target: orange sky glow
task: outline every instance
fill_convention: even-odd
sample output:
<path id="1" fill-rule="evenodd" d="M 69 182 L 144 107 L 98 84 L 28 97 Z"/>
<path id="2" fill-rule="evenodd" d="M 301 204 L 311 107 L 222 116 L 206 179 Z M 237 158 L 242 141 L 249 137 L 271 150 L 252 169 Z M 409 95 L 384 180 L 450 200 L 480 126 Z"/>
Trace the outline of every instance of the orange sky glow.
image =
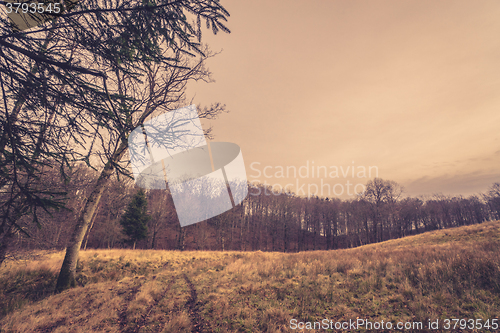
<path id="1" fill-rule="evenodd" d="M 215 141 L 236 142 L 242 149 L 248 180 L 280 185 L 300 194 L 300 186 L 314 190 L 314 184 L 328 196 L 348 197 L 346 184 L 365 184 L 369 177 L 367 168 L 372 167 L 372 176 L 376 167 L 378 177 L 396 181 L 405 187 L 407 195 L 457 194 L 468 195 L 483 192 L 494 182 L 500 181 L 500 27 L 500 1 L 445 1 L 415 0 L 367 1 L 275 0 L 221 1 L 231 15 L 227 25 L 233 33 L 213 35 L 206 30 L 203 39 L 214 51 L 223 51 L 207 62 L 216 82 L 190 84 L 189 93 L 197 103 L 223 102 L 230 112 L 215 120 L 203 123 L 214 127 Z M 279 174 L 280 170 L 302 169 L 304 177 L 306 165 L 310 172 L 307 178 L 289 173 Z M 311 165 L 329 170 L 328 174 L 311 176 Z M 339 175 L 329 174 L 337 168 Z"/>

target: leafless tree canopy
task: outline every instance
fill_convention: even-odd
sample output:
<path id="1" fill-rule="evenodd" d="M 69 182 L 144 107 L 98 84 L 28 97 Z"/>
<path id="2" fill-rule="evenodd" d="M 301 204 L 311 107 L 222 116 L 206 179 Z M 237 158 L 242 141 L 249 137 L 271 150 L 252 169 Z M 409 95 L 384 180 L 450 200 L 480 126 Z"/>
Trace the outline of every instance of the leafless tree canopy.
<path id="1" fill-rule="evenodd" d="M 148 212 L 152 217 L 148 225 L 148 238 L 138 243 L 137 248 L 150 249 L 206 250 L 277 251 L 290 252 L 347 248 L 416 234 L 428 231 L 478 223 L 499 218 L 498 211 L 491 208 L 500 198 L 500 194 L 489 191 L 484 197 L 472 196 L 466 198 L 437 195 L 425 198 L 408 197 L 403 194 L 396 198 L 387 195 L 383 196 L 377 206 L 368 191 L 363 195 L 351 200 L 341 200 L 333 198 L 306 198 L 287 193 L 276 192 L 262 185 L 251 185 L 249 195 L 242 204 L 223 214 L 193 225 L 181 228 L 175 212 L 175 208 L 169 192 L 164 190 L 147 190 Z M 84 244 L 87 248 L 116 248 L 127 247 L 118 220 L 137 189 L 132 181 L 124 182 L 113 180 L 107 185 L 92 224 L 85 237 Z M 18 232 L 14 246 L 19 249 L 26 248 L 63 249 L 70 235 L 68 226 L 76 224 L 75 215 L 62 210 L 53 217 L 44 214 L 40 222 L 45 226 L 40 229 L 25 221 L 32 238 L 27 238 Z M 98 175 L 87 167 L 75 168 L 75 184 L 59 184 L 59 189 L 68 191 L 71 198 L 67 205 L 75 210 L 82 209 L 81 197 L 95 182 Z M 367 189 L 376 184 L 401 188 L 395 182 L 377 179 L 367 183 Z"/>

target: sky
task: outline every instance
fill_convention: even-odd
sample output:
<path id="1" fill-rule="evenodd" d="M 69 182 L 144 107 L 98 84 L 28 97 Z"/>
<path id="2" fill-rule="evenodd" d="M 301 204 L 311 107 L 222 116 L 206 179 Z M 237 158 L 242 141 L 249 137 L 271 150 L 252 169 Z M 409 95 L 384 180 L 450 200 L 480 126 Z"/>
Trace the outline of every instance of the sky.
<path id="1" fill-rule="evenodd" d="M 245 162 L 248 180 L 284 187 L 300 195 L 314 195 L 347 198 L 362 190 L 367 181 L 375 176 L 398 182 L 409 196 L 442 194 L 466 196 L 485 192 L 492 183 L 500 181 L 500 59 L 500 1 L 478 1 L 389 0 L 376 1 L 272 0 L 222 1 L 222 5 L 231 13 L 227 24 L 232 34 L 204 32 L 203 39 L 218 55 L 206 61 L 216 82 L 190 84 L 187 94 L 203 105 L 219 102 L 225 103 L 229 112 L 216 120 L 204 121 L 203 126 L 212 126 L 216 141 L 234 142 L 240 146 Z"/>

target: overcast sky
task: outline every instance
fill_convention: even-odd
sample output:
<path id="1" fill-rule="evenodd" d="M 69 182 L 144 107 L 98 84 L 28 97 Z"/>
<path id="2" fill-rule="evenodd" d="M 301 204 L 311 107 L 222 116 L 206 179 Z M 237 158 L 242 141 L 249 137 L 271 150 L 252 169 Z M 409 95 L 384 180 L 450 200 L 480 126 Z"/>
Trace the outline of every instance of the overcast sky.
<path id="1" fill-rule="evenodd" d="M 500 33 L 500 1 L 462 1 L 406 0 L 374 1 L 274 0 L 230 1 L 221 1 L 231 15 L 227 25 L 233 33 L 213 36 L 207 31 L 202 39 L 214 50 L 223 52 L 207 62 L 216 83 L 191 85 L 189 91 L 197 103 L 208 104 L 219 101 L 226 104 L 230 112 L 213 121 L 203 123 L 214 127 L 215 141 L 236 142 L 241 148 L 246 165 L 248 180 L 279 184 L 301 194 L 300 186 L 307 184 L 330 185 L 330 196 L 346 197 L 349 184 L 365 184 L 369 177 L 368 167 L 375 167 L 379 177 L 396 181 L 404 186 L 408 195 L 457 194 L 467 195 L 486 191 L 492 183 L 500 181 Z M 312 164 L 326 168 L 329 173 L 312 176 Z M 298 170 L 303 165 L 302 175 L 293 175 L 293 166 Z M 325 196 L 329 187 L 323 187 Z"/>

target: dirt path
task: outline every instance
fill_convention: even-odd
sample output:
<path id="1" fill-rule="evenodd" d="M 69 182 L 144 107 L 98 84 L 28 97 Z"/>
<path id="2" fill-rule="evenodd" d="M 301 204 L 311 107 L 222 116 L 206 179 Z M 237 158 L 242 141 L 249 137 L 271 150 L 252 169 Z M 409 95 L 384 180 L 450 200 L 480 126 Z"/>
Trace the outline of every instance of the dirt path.
<path id="1" fill-rule="evenodd" d="M 190 315 L 193 326 L 192 333 L 208 333 L 212 332 L 210 326 L 203 318 L 200 314 L 200 309 L 201 305 L 197 299 L 197 293 L 195 287 L 189 279 L 185 273 L 183 276 L 190 290 L 190 299 L 187 301 L 186 306 Z"/>

